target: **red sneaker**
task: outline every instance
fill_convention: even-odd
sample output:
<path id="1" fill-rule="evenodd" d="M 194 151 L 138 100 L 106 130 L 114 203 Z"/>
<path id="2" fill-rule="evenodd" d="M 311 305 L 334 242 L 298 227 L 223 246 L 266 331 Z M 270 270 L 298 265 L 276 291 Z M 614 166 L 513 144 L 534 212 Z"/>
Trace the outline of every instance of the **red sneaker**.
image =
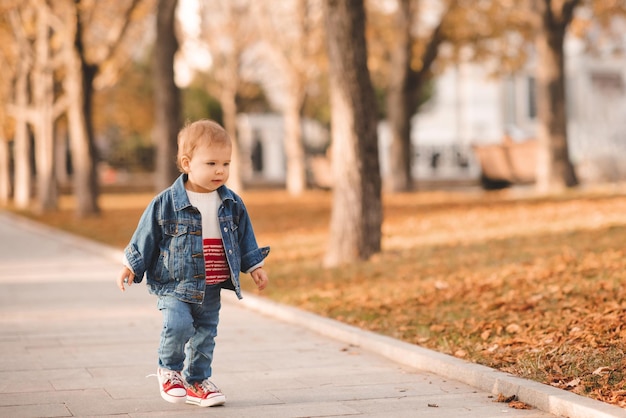
<path id="1" fill-rule="evenodd" d="M 160 392 L 163 399 L 172 403 L 180 403 L 185 402 L 187 393 L 182 376 L 181 376 L 180 372 L 170 370 L 162 368 L 157 368 L 157 377 L 159 382 Z"/>
<path id="2" fill-rule="evenodd" d="M 186 401 L 187 403 L 205 407 L 215 406 L 224 404 L 226 399 L 220 390 L 208 379 L 207 379 L 202 382 L 196 382 L 187 386 L 187 394 Z"/>

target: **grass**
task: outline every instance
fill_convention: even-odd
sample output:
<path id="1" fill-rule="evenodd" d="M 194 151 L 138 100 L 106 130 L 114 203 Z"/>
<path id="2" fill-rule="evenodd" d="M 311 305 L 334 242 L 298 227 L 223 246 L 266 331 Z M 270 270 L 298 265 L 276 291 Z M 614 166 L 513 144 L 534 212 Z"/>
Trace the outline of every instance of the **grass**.
<path id="1" fill-rule="evenodd" d="M 517 189 L 501 192 L 419 192 L 384 196 L 383 251 L 367 261 L 327 270 L 320 266 L 328 239 L 331 193 L 313 190 L 294 198 L 279 190 L 251 190 L 243 193 L 260 244 L 273 246 L 267 264 L 272 284 L 263 294 L 268 298 L 458 357 L 624 407 L 626 403 L 624 340 L 626 333 L 626 294 L 623 287 L 626 280 L 626 196 L 617 189 L 597 192 L 571 192 L 562 196 L 538 198 Z M 42 216 L 26 215 L 60 228 L 120 247 L 126 244 L 152 194 L 105 194 L 101 198 L 102 217 L 78 220 L 74 219 L 72 197 L 63 196 L 60 211 Z M 251 281 L 244 278 L 246 292 L 254 292 Z"/>

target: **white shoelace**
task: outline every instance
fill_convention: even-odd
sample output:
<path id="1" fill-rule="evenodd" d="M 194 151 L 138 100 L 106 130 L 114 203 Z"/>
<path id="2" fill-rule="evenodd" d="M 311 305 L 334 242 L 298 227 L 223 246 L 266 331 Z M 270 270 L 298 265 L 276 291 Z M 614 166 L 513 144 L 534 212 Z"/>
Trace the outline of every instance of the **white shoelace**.
<path id="1" fill-rule="evenodd" d="M 208 379 L 205 379 L 200 385 L 205 392 L 213 393 L 217 392 L 220 393 L 220 392 L 219 388 Z"/>
<path id="2" fill-rule="evenodd" d="M 170 381 L 174 385 L 179 384 L 185 386 L 185 383 L 179 373 L 169 370 L 165 369 L 161 369 L 160 374 L 150 374 L 146 376 L 146 378 L 151 377 L 156 377 L 159 379 L 160 383 Z"/>
<path id="3" fill-rule="evenodd" d="M 186 386 L 180 374 L 166 369 L 161 369 L 160 377 L 158 374 L 150 374 L 145 377 L 156 377 L 162 379 L 162 382 L 165 382 L 169 380 L 172 384 L 176 384 L 180 383 L 181 385 Z M 201 388 L 208 393 L 221 393 L 220 389 L 213 383 L 208 379 L 206 379 L 199 384 Z"/>

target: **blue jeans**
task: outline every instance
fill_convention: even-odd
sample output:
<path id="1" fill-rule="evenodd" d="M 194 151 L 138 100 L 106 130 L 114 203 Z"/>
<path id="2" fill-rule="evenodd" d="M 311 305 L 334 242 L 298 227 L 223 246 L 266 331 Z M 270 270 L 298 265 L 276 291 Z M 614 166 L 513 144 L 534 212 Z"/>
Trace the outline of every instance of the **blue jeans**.
<path id="1" fill-rule="evenodd" d="M 159 296 L 157 306 L 162 313 L 163 325 L 158 353 L 159 359 L 159 366 L 166 369 L 183 372 L 184 378 L 190 383 L 201 382 L 211 376 L 212 371 L 211 367 L 221 304 L 220 294 L 221 286 L 217 285 L 206 286 L 203 304 L 196 304 L 184 302 L 172 296 Z M 185 358 L 188 366 L 184 369 Z"/>

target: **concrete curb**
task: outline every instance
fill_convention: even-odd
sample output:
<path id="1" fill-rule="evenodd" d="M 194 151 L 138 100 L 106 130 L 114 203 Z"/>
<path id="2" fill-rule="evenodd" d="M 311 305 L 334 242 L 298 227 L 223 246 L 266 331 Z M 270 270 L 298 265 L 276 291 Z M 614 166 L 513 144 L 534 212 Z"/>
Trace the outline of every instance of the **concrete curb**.
<path id="1" fill-rule="evenodd" d="M 284 322 L 296 325 L 344 343 L 351 344 L 385 357 L 399 364 L 438 375 L 445 378 L 458 381 L 495 395 L 502 393 L 506 396 L 517 395 L 518 399 L 543 411 L 557 416 L 571 418 L 626 418 L 626 409 L 624 409 L 546 385 L 513 376 L 488 367 L 468 362 L 457 358 L 355 327 L 292 307 L 246 293 L 242 301 L 238 301 L 234 295 L 228 292 L 223 299 L 229 303 L 241 303 L 247 308 Z M 37 222 L 6 211 L 0 211 L 0 217 L 4 217 L 26 229 L 101 255 L 121 265 L 123 250 L 47 226 Z"/>
<path id="2" fill-rule="evenodd" d="M 241 302 L 248 308 L 285 322 L 297 325 L 342 342 L 354 345 L 383 356 L 403 365 L 461 382 L 496 395 L 501 393 L 506 396 L 517 395 L 519 400 L 539 409 L 557 416 L 572 418 L 626 418 L 626 410 L 621 408 L 543 384 L 513 376 L 488 367 L 468 362 L 463 360 L 355 327 L 292 307 L 284 305 L 265 299 L 246 294 Z"/>

